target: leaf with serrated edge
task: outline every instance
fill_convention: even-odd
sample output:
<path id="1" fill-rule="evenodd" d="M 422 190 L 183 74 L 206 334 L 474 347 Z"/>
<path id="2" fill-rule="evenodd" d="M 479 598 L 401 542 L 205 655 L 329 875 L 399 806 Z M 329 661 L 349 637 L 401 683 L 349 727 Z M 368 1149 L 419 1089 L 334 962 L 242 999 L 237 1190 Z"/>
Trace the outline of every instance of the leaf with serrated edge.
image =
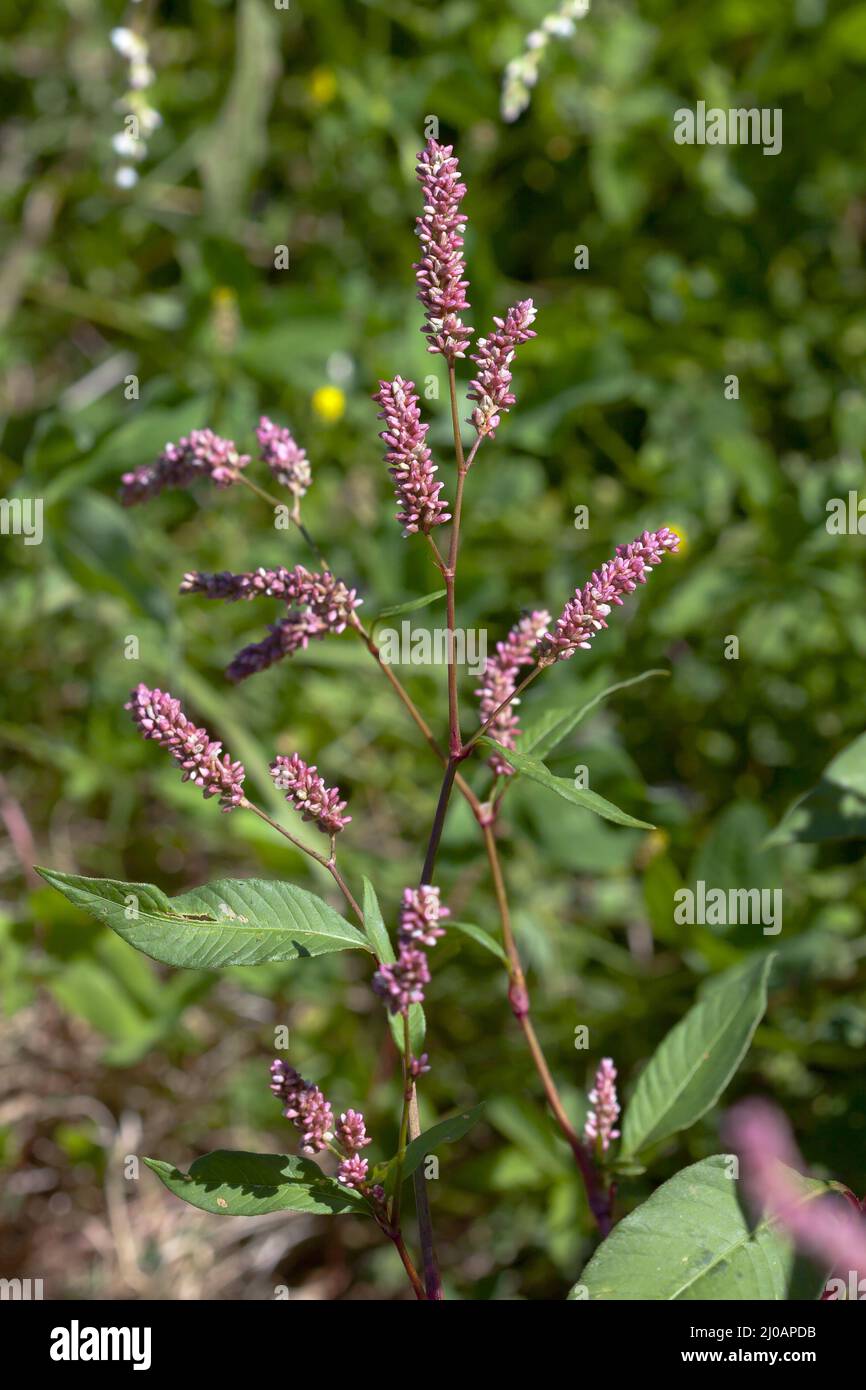
<path id="1" fill-rule="evenodd" d="M 513 750 L 504 749 L 492 739 L 484 737 L 479 741 L 494 751 L 511 765 L 515 771 L 553 792 L 572 804 L 591 811 L 609 821 L 626 827 L 651 830 L 654 826 L 629 815 L 601 796 L 587 789 L 577 789 L 569 779 L 557 777 L 543 763 Z"/>
<path id="2" fill-rule="evenodd" d="M 739 971 L 710 990 L 666 1036 L 640 1075 L 635 1092 L 626 1108 L 623 1126 L 622 1157 L 630 1156 L 690 1126 L 717 1101 L 742 1061 L 767 1004 L 767 980 L 774 953 L 768 953 L 749 969 Z"/>
<path id="3" fill-rule="evenodd" d="M 323 1174 L 316 1164 L 303 1157 L 219 1150 L 197 1158 L 186 1175 L 169 1163 L 149 1158 L 144 1160 L 171 1192 L 193 1206 L 211 1213 L 230 1216 L 253 1216 L 282 1211 L 293 1211 L 313 1214 L 370 1213 L 362 1198 Z"/>
<path id="4" fill-rule="evenodd" d="M 125 941 L 154 959 L 173 966 L 204 969 L 287 960 L 353 948 L 370 951 L 370 946 L 361 933 L 314 894 L 283 882 L 257 879 L 216 881 L 170 899 L 153 885 L 77 876 L 39 868 L 42 877 L 78 907 L 110 926 Z"/>
<path id="5" fill-rule="evenodd" d="M 716 1154 L 682 1170 L 621 1221 L 593 1255 L 574 1289 L 586 1289 L 590 1300 L 644 1301 L 739 1300 L 786 1300 L 795 1255 L 790 1244 L 767 1219 L 751 1225 L 738 1196 L 738 1184 L 730 1175 L 732 1158 Z M 812 1200 L 829 1190 L 828 1185 L 791 1174 L 803 1190 L 803 1201 Z"/>

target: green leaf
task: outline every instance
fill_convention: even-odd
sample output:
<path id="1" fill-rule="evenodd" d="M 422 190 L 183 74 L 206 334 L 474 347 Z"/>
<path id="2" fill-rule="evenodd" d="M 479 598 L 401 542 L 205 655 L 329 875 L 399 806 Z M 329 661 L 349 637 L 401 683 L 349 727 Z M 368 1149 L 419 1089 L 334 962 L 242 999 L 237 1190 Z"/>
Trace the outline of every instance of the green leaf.
<path id="1" fill-rule="evenodd" d="M 476 925 L 470 923 L 454 922 L 448 920 L 447 926 L 449 931 L 456 930 L 469 937 L 489 951 L 507 966 L 508 958 L 500 943 L 488 932 Z"/>
<path id="2" fill-rule="evenodd" d="M 866 838 L 866 733 L 863 733 L 835 757 L 825 769 L 818 784 L 791 806 L 778 826 L 767 839 L 768 846 L 794 842 L 816 843 L 824 841 Z"/>
<path id="3" fill-rule="evenodd" d="M 543 763 L 513 750 L 504 749 L 492 739 L 483 736 L 480 742 L 496 752 L 518 772 L 577 806 L 592 811 L 599 816 L 616 824 L 633 828 L 652 830 L 654 826 L 630 816 L 599 795 L 587 789 L 575 788 L 571 780 L 555 776 Z"/>
<path id="4" fill-rule="evenodd" d="M 403 1171 L 403 1180 L 411 1176 L 428 1154 L 432 1153 L 443 1144 L 458 1141 L 480 1120 L 484 1107 L 483 1102 L 470 1110 L 461 1112 L 436 1124 L 408 1144 L 405 1153 Z"/>
<path id="5" fill-rule="evenodd" d="M 410 1004 L 408 1016 L 409 1022 L 410 1055 L 417 1058 L 421 1055 L 426 1034 L 426 1020 L 423 1008 L 420 1004 Z M 404 1050 L 404 1028 L 403 1015 L 399 1013 L 393 1016 L 389 1011 L 388 1020 L 394 1041 L 402 1057 Z"/>
<path id="6" fill-rule="evenodd" d="M 400 604 L 382 609 L 375 618 L 373 625 L 374 629 L 384 619 L 411 613 L 430 605 L 444 597 L 448 591 L 444 588 Z"/>
<path id="7" fill-rule="evenodd" d="M 740 1065 L 767 1004 L 767 979 L 774 955 L 769 952 L 748 968 L 721 982 L 693 1007 L 664 1039 L 640 1076 L 634 1095 L 626 1108 L 622 1139 L 622 1157 L 631 1156 L 691 1125 L 716 1102 Z"/>
<path id="8" fill-rule="evenodd" d="M 739 1199 L 737 1182 L 730 1176 L 731 1158 L 716 1154 L 682 1170 L 618 1224 L 594 1254 L 568 1298 L 572 1299 L 669 1301 L 680 1300 L 785 1300 L 796 1260 L 791 1245 L 766 1218 L 751 1226 Z M 827 1185 L 789 1173 L 802 1187 L 803 1201 L 812 1200 L 830 1190 Z"/>
<path id="9" fill-rule="evenodd" d="M 39 868 L 42 877 L 78 907 L 110 926 L 124 940 L 153 959 L 175 966 L 204 969 L 287 960 L 353 948 L 371 950 L 361 933 L 315 895 L 287 883 L 257 879 L 219 880 L 170 899 L 156 886 L 66 874 Z"/>
<path id="10" fill-rule="evenodd" d="M 219 1150 L 195 1159 L 186 1175 L 167 1162 L 148 1158 L 144 1160 L 171 1192 L 193 1206 L 211 1213 L 230 1216 L 254 1216 L 280 1211 L 294 1211 L 315 1214 L 370 1213 L 361 1196 L 324 1175 L 314 1162 L 302 1157 Z"/>
<path id="11" fill-rule="evenodd" d="M 363 908 L 367 933 L 378 960 L 385 963 L 392 963 L 396 958 L 393 946 L 387 931 L 375 891 L 369 880 L 364 876 L 363 883 L 364 887 Z M 421 1004 L 410 1004 L 408 1017 L 409 1021 L 410 1055 L 417 1057 L 421 1056 L 426 1030 L 426 1020 Z M 388 1021 L 395 1043 L 402 1056 L 404 1051 L 404 1024 L 402 1014 L 393 1015 L 388 1012 Z"/>
<path id="12" fill-rule="evenodd" d="M 576 728 L 589 713 L 610 696 L 619 691 L 641 683 L 653 677 L 668 677 L 670 673 L 663 669 L 650 669 L 631 679 L 611 685 L 582 706 L 554 709 L 543 712 L 524 732 L 521 738 L 521 752 L 534 755 L 539 759 L 544 759 L 566 737 Z"/>
<path id="13" fill-rule="evenodd" d="M 363 910 L 366 934 L 378 960 L 385 963 L 392 963 L 395 959 L 395 954 L 381 911 L 375 889 L 366 875 L 363 879 Z"/>

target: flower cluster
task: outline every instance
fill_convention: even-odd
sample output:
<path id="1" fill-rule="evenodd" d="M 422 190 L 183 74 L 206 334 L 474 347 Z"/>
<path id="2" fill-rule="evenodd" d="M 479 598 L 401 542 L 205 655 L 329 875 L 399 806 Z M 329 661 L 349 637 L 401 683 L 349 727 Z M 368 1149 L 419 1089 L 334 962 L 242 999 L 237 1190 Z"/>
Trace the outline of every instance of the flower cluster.
<path id="1" fill-rule="evenodd" d="M 299 565 L 292 570 L 260 568 L 252 572 L 236 574 L 225 572 L 211 574 L 187 572 L 179 589 L 182 594 L 198 593 L 208 598 L 230 601 L 247 600 L 262 596 L 282 599 L 289 610 L 286 617 L 270 627 L 269 636 L 244 648 L 233 660 L 226 672 L 228 679 L 237 682 L 266 669 L 282 658 L 306 647 L 311 639 L 322 640 L 328 633 L 341 634 L 361 601 L 357 597 L 357 591 L 349 588 L 328 571 L 312 572 Z"/>
<path id="2" fill-rule="evenodd" d="M 154 464 L 140 466 L 133 471 L 122 475 L 121 502 L 128 507 L 157 495 L 165 488 L 182 488 L 204 476 L 220 487 L 226 487 L 237 481 L 239 473 L 249 462 L 249 455 L 240 455 L 233 441 L 221 438 L 208 429 L 193 431 L 176 444 L 169 442 Z"/>
<path id="3" fill-rule="evenodd" d="M 633 592 L 639 584 L 645 583 L 653 567 L 661 563 L 666 554 L 677 552 L 680 538 L 666 526 L 654 532 L 644 531 L 637 540 L 616 548 L 616 558 L 603 564 L 565 606 L 552 631 L 539 642 L 539 658 L 543 665 L 570 658 L 578 648 L 589 648 L 596 632 L 607 626 L 606 619 L 613 605 L 623 605 L 622 595 Z"/>
<path id="4" fill-rule="evenodd" d="M 254 571 L 236 574 L 228 571 L 211 574 L 193 571 L 185 574 L 179 590 L 182 594 L 197 593 L 209 598 L 229 601 L 250 600 L 257 597 L 280 598 L 292 607 L 310 610 L 332 632 L 343 632 L 353 612 L 361 603 L 355 589 L 350 589 L 328 571 L 312 572 L 300 564 L 291 570 L 281 567 L 274 569 L 260 568 Z"/>
<path id="5" fill-rule="evenodd" d="M 269 668 L 284 658 L 293 656 L 297 651 L 305 649 L 311 636 L 322 638 L 326 631 L 310 625 L 304 614 L 291 614 L 269 627 L 269 635 L 260 641 L 249 644 L 240 650 L 226 668 L 225 675 L 230 682 L 237 684 Z"/>
<path id="6" fill-rule="evenodd" d="M 590 1091 L 588 1096 L 591 1106 L 586 1118 L 584 1134 L 587 1142 L 600 1144 L 602 1152 L 606 1152 L 612 1140 L 619 1138 L 619 1131 L 614 1128 L 620 1112 L 615 1082 L 617 1075 L 617 1070 L 611 1058 L 603 1058 L 597 1071 L 594 1088 Z"/>
<path id="7" fill-rule="evenodd" d="M 451 363 L 464 356 L 472 330 L 461 321 L 460 313 L 469 308 L 465 293 L 468 282 L 464 280 L 463 235 L 465 217 L 459 209 L 466 191 L 452 147 L 429 138 L 424 151 L 419 153 L 416 173 L 424 195 L 424 211 L 416 220 L 416 232 L 421 243 L 422 257 L 415 267 L 418 294 L 427 322 L 423 330 L 428 339 L 428 352 L 442 354 Z"/>
<path id="8" fill-rule="evenodd" d="M 133 162 L 141 162 L 147 154 L 147 140 L 162 123 L 161 115 L 148 101 L 146 92 L 153 82 L 154 73 L 149 60 L 149 49 L 146 39 L 139 33 L 127 27 L 116 27 L 110 32 L 112 46 L 128 63 L 128 90 L 116 104 L 116 109 L 124 113 L 122 130 L 114 135 L 112 142 L 115 153 L 123 160 L 115 172 L 115 184 L 121 188 L 131 188 L 138 182 L 138 175 Z"/>
<path id="9" fill-rule="evenodd" d="M 360 1157 L 360 1151 L 373 1141 L 367 1136 L 364 1115 L 351 1109 L 341 1114 L 339 1122 L 335 1124 L 332 1107 L 318 1087 L 304 1080 L 296 1070 L 280 1059 L 275 1059 L 270 1066 L 271 1091 L 286 1103 L 282 1114 L 294 1123 L 302 1134 L 301 1153 L 312 1156 L 328 1148 L 337 1153 L 341 1159 L 337 1179 L 348 1187 L 365 1190 L 368 1170 L 368 1161 Z M 374 1188 L 371 1195 L 380 1200 L 384 1195 L 380 1189 Z"/>
<path id="10" fill-rule="evenodd" d="M 517 346 L 536 336 L 530 326 L 535 320 L 536 312 L 532 299 L 526 299 L 509 308 L 504 319 L 494 316 L 495 330 L 486 338 L 480 338 L 472 358 L 477 367 L 477 376 L 471 381 L 468 397 L 478 403 L 469 418 L 478 434 L 494 438 L 496 429 L 500 423 L 500 412 L 506 412 L 516 401 L 509 388 L 512 378 L 510 367 Z"/>
<path id="11" fill-rule="evenodd" d="M 408 888 L 404 890 L 398 941 L 399 950 L 397 960 L 392 963 L 382 963 L 373 978 L 373 990 L 385 1000 L 391 1014 L 407 1014 L 411 1003 L 423 1003 L 424 987 L 430 980 L 429 962 L 422 946 L 431 947 L 445 933 L 437 923 L 450 915 L 449 909 L 440 904 L 440 889 L 429 885 L 423 885 L 417 889 Z M 419 1071 L 428 1070 L 426 1055 L 418 1060 Z"/>
<path id="12" fill-rule="evenodd" d="M 271 1091 L 286 1103 L 283 1112 L 286 1118 L 292 1120 L 301 1132 L 302 1137 L 301 1152 L 311 1156 L 327 1148 L 334 1137 L 334 1118 L 332 1108 L 319 1088 L 311 1083 L 305 1082 L 298 1072 L 279 1058 L 271 1063 Z"/>
<path id="13" fill-rule="evenodd" d="M 262 415 L 256 432 L 261 451 L 260 458 L 267 464 L 274 479 L 289 490 L 299 502 L 312 483 L 311 467 L 305 451 L 297 444 L 288 428 L 278 426 Z"/>
<path id="14" fill-rule="evenodd" d="M 242 764 L 223 753 L 221 743 L 212 741 L 205 729 L 194 726 L 184 713 L 179 700 L 158 689 L 150 689 L 142 683 L 131 693 L 129 702 L 125 706 L 145 738 L 154 740 L 167 749 L 183 770 L 183 780 L 192 782 L 202 789 L 205 799 L 217 795 L 224 810 L 230 811 L 243 803 L 243 786 L 245 770 Z"/>
<path id="15" fill-rule="evenodd" d="M 487 660 L 481 686 L 474 693 L 480 697 L 480 715 L 482 724 L 512 695 L 518 683 L 519 668 L 531 665 L 535 659 L 539 642 L 546 632 L 551 620 L 550 614 L 543 610 L 536 610 L 522 617 L 510 631 L 505 641 L 497 643 L 496 652 Z M 487 730 L 488 735 L 506 749 L 514 749 L 520 730 L 515 707 L 520 700 L 514 700 L 499 711 Z M 497 775 L 510 776 L 514 769 L 502 758 L 493 753 L 488 763 Z"/>
<path id="16" fill-rule="evenodd" d="M 507 122 L 514 122 L 530 103 L 532 89 L 537 83 L 541 60 L 552 37 L 569 38 L 575 31 L 575 21 L 585 17 L 590 7 L 590 0 L 562 0 L 558 7 L 544 18 L 539 28 L 530 32 L 526 39 L 525 50 L 519 57 L 510 61 L 505 70 L 501 103 L 502 117 Z"/>
<path id="17" fill-rule="evenodd" d="M 386 422 L 386 428 L 380 435 L 386 445 L 385 461 L 390 465 L 389 471 L 395 482 L 395 494 L 402 509 L 396 517 L 404 526 L 404 536 L 417 532 L 428 533 L 430 529 L 451 519 L 446 503 L 439 495 L 444 484 L 436 479 L 437 465 L 433 464 L 426 438 L 429 426 L 421 423 L 414 383 L 397 376 L 392 382 L 380 381 L 380 387 L 374 398 L 381 407 L 378 417 Z"/>
<path id="18" fill-rule="evenodd" d="M 295 807 L 306 821 L 314 821 L 322 832 L 331 836 L 336 835 L 352 818 L 342 814 L 347 802 L 340 799 L 339 789 L 326 787 L 315 766 L 308 766 L 296 752 L 289 757 L 278 755 L 270 765 L 270 772 L 277 788 L 286 793 L 286 800 Z"/>

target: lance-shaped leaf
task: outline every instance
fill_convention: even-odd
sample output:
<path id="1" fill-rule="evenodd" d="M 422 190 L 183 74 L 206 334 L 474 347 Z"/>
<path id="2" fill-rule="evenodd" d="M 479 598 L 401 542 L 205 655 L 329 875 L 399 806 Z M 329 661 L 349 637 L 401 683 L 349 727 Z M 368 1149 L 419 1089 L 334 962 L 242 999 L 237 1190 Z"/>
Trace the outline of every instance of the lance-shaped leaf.
<path id="1" fill-rule="evenodd" d="M 363 880 L 364 888 L 363 907 L 366 931 L 378 960 L 387 964 L 393 963 L 396 957 L 381 911 L 375 891 L 366 876 Z M 422 1005 L 414 1003 L 409 1006 L 408 1017 L 409 1026 L 410 1054 L 416 1057 L 420 1057 L 426 1033 L 426 1021 Z M 405 1050 L 405 1032 L 403 1014 L 392 1015 L 388 1012 L 388 1022 L 396 1045 L 401 1055 Z"/>
<path id="2" fill-rule="evenodd" d="M 204 969 L 233 965 L 252 965 L 355 948 L 370 951 L 370 946 L 362 934 L 318 897 L 291 884 L 260 879 L 218 880 L 170 899 L 157 886 L 78 876 L 39 868 L 42 877 L 78 907 L 110 926 L 124 940 L 153 959 L 174 966 Z"/>
<path id="3" fill-rule="evenodd" d="M 369 1214 L 369 1209 L 359 1195 L 324 1175 L 314 1162 L 302 1157 L 219 1150 L 195 1159 L 186 1175 L 168 1162 L 147 1158 L 145 1162 L 172 1193 L 201 1210 L 226 1216 L 253 1216 L 282 1211 L 292 1211 L 326 1215 L 347 1213 Z"/>
<path id="4" fill-rule="evenodd" d="M 796 1264 L 792 1246 L 773 1222 L 765 1218 L 753 1224 L 748 1218 L 738 1192 L 733 1156 L 715 1155 L 683 1169 L 619 1223 L 595 1253 L 570 1294 L 570 1300 L 666 1301 L 677 1300 L 786 1300 Z M 830 1190 L 829 1185 L 789 1173 L 803 1193 L 803 1202 L 813 1200 Z"/>
<path id="5" fill-rule="evenodd" d="M 635 677 L 612 685 L 601 691 L 585 704 L 542 711 L 524 731 L 521 737 L 521 752 L 543 760 L 552 751 L 600 704 L 614 694 L 654 677 L 669 676 L 669 671 L 657 668 L 648 670 Z"/>
<path id="6" fill-rule="evenodd" d="M 832 760 L 825 769 L 818 784 L 791 806 L 780 823 L 768 838 L 767 844 L 774 845 L 796 842 L 815 843 L 826 841 L 866 838 L 866 734 L 862 734 Z"/>
<path id="7" fill-rule="evenodd" d="M 481 1117 L 484 1107 L 483 1102 L 470 1110 L 461 1112 L 434 1125 L 428 1130 L 420 1135 L 407 1146 L 404 1158 L 403 1179 L 408 1178 L 423 1161 L 428 1154 L 432 1153 L 443 1144 L 454 1142 L 464 1136 Z"/>
<path id="8" fill-rule="evenodd" d="M 456 930 L 467 936 L 490 952 L 507 966 L 508 958 L 500 943 L 485 930 L 475 924 L 449 921 L 447 925 L 449 932 Z"/>
<path id="9" fill-rule="evenodd" d="M 553 775 L 544 763 L 522 753 L 502 748 L 499 744 L 485 736 L 480 741 L 507 761 L 516 771 L 558 795 L 572 804 L 591 811 L 609 821 L 626 827 L 651 830 L 655 827 L 629 815 L 601 796 L 587 789 L 576 788 L 571 780 Z"/>
<path id="10" fill-rule="evenodd" d="M 414 599 L 406 601 L 400 604 L 384 608 L 377 615 L 373 623 L 374 636 L 375 630 L 384 619 L 400 616 L 420 610 L 438 601 L 446 595 L 447 590 L 443 588 Z"/>
<path id="11" fill-rule="evenodd" d="M 366 934 L 378 960 L 387 963 L 393 962 L 395 958 L 393 947 L 386 927 L 375 890 L 369 879 L 365 876 L 363 880 L 363 909 Z"/>
<path id="12" fill-rule="evenodd" d="M 626 1108 L 623 1126 L 622 1157 L 633 1155 L 691 1125 L 717 1101 L 742 1061 L 767 1004 L 767 980 L 773 957 L 771 952 L 743 971 L 739 971 L 709 990 L 664 1039 L 640 1075 L 636 1089 Z"/>

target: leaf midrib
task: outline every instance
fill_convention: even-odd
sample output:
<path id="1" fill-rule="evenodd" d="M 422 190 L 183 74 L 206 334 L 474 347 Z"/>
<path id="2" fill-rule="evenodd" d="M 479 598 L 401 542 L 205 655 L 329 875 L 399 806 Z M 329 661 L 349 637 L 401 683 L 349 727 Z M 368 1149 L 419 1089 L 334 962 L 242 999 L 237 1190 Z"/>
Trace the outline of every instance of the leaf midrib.
<path id="1" fill-rule="evenodd" d="M 672 1103 L 662 1113 L 662 1117 L 644 1137 L 626 1151 L 629 1157 L 639 1152 L 641 1148 L 652 1142 L 655 1134 L 665 1115 L 669 1115 L 685 1089 L 690 1083 L 702 1064 L 706 1059 L 707 1047 L 705 1046 L 692 1068 L 686 1075 L 679 1089 L 675 1091 Z M 728 1023 L 743 1007 L 742 1001 L 732 1006 L 731 1013 L 726 1015 L 717 1032 L 713 1034 L 709 1042 L 710 1051 L 715 1046 Z M 707 1110 L 714 1102 L 716 1096 L 708 1101 Z M 743 1044 L 747 1047 L 749 1040 L 748 1036 Z M 758 1018 L 753 1026 L 757 1027 Z"/>
<path id="2" fill-rule="evenodd" d="M 734 1255 L 751 1241 L 757 1241 L 758 1237 L 766 1232 L 772 1234 L 772 1228 L 779 1224 L 777 1219 L 766 1217 L 751 1231 L 747 1230 L 731 1245 L 717 1255 L 709 1264 L 704 1266 L 669 1296 L 665 1301 L 673 1301 L 685 1290 L 690 1288 L 708 1275 L 718 1264 Z M 805 1194 L 798 1205 L 803 1205 L 806 1201 L 813 1200 L 824 1194 L 818 1192 Z"/>

